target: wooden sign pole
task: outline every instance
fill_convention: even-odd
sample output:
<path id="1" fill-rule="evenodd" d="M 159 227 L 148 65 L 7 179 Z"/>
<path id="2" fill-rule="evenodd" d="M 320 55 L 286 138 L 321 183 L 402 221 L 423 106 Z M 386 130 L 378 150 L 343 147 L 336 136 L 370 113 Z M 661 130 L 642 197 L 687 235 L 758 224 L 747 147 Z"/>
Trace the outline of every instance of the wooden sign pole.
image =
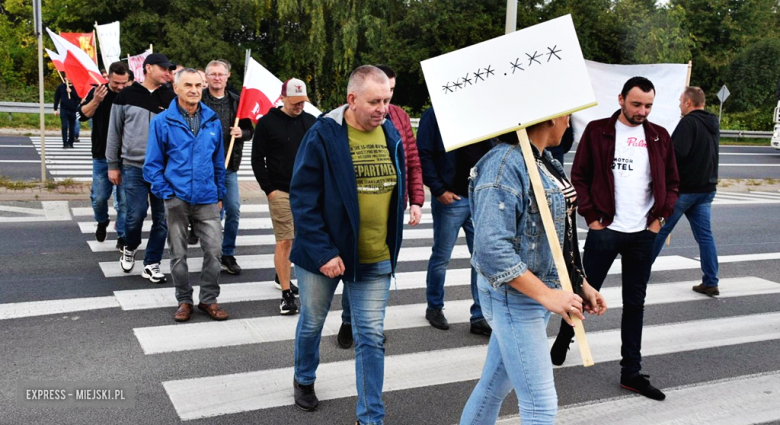
<path id="1" fill-rule="evenodd" d="M 541 178 L 532 150 L 530 140 L 525 129 L 519 129 L 517 134 L 531 182 L 535 197 L 541 216 L 545 232 L 556 266 L 563 290 L 573 292 L 562 250 L 559 242 Z M 582 322 L 577 316 L 569 315 L 574 325 L 574 330 L 584 367 L 592 366 L 595 364 L 593 359 Z"/>
<path id="2" fill-rule="evenodd" d="M 229 165 L 229 163 L 234 145 L 235 136 L 231 136 L 231 138 L 228 149 L 226 154 L 225 167 L 227 169 Z M 238 116 L 237 118 L 236 116 L 234 123 L 234 127 L 238 126 L 239 120 Z"/>

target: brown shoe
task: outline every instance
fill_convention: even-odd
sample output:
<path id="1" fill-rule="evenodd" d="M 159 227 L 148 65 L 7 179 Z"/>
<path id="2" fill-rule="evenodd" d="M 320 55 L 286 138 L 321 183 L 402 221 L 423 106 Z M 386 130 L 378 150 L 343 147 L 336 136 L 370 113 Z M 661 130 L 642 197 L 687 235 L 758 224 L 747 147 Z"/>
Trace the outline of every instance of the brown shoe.
<path id="1" fill-rule="evenodd" d="M 228 319 L 229 316 L 227 312 L 223 309 L 216 303 L 209 304 L 199 303 L 198 309 L 208 314 L 213 320 L 217 320 L 219 321 Z"/>
<path id="2" fill-rule="evenodd" d="M 178 308 L 174 316 L 174 320 L 177 322 L 185 322 L 189 320 L 191 316 L 193 305 L 188 303 L 182 303 Z"/>

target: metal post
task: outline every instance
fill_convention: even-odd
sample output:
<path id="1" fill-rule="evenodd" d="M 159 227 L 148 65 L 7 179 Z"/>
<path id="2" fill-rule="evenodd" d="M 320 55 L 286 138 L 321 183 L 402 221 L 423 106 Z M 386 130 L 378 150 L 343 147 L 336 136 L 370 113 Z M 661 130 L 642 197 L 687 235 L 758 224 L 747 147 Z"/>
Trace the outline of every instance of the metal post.
<path id="1" fill-rule="evenodd" d="M 508 34 L 512 32 L 516 31 L 517 25 L 517 0 L 507 0 L 506 24 L 505 25 L 505 34 Z"/>
<path id="2" fill-rule="evenodd" d="M 41 0 L 33 0 L 34 30 L 38 43 L 38 60 L 39 82 L 39 105 L 40 127 L 41 164 L 41 182 L 45 184 L 46 178 L 45 155 L 45 126 L 44 103 L 44 87 L 43 64 L 43 48 L 42 25 Z"/>
<path id="3" fill-rule="evenodd" d="M 723 101 L 720 102 L 719 111 L 719 125 L 720 127 L 722 114 Z"/>

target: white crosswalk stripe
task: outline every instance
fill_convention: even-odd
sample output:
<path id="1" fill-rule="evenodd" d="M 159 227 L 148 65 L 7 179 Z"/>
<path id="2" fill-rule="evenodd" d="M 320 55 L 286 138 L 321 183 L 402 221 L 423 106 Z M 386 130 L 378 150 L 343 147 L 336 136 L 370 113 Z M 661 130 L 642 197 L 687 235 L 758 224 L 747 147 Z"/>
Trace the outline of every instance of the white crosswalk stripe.
<path id="1" fill-rule="evenodd" d="M 121 320 L 133 320 L 129 336 L 151 369 L 175 359 L 185 365 L 189 358 L 233 359 L 233 353 L 257 352 L 259 357 L 293 345 L 297 318 L 279 316 L 276 304 L 281 295 L 267 276 L 273 276 L 273 238 L 266 204 L 244 204 L 242 210 L 236 257 L 245 273 L 222 280 L 219 302 L 228 312 L 244 311 L 223 322 L 206 321 L 202 314 L 186 324 L 140 320 L 139 314 L 163 311 L 171 316 L 177 303 L 170 280 L 164 287 L 149 284 L 139 277 L 150 218 L 146 220 L 143 239 L 133 272 L 122 273 L 113 241 L 95 242 L 91 208 L 80 206 L 69 209 L 107 285 L 126 280 L 139 283 L 137 289 L 116 290 L 108 296 L 0 304 L 0 320 L 30 319 L 36 316 L 110 311 Z M 487 347 L 485 338 L 459 333 L 470 321 L 469 253 L 461 232 L 446 279 L 447 300 L 445 313 L 452 328 L 446 336 L 457 341 L 445 348 L 421 336 L 434 331 L 425 319 L 426 267 L 433 235 L 429 210 L 426 206 L 422 226 L 407 228 L 384 322 L 390 348 L 385 359 L 384 395 L 401 398 L 419 406 L 433 388 L 466 388 L 466 396 L 481 374 Z M 696 257 L 662 254 L 652 268 L 655 274 L 682 277 L 648 285 L 646 314 L 657 318 L 655 323 L 645 325 L 642 346 L 645 360 L 685 353 L 693 357 L 699 352 L 780 341 L 780 313 L 773 311 L 736 311 L 733 307 L 752 300 L 780 298 L 780 278 L 746 272 L 720 279 L 721 296 L 714 299 L 690 291 L 699 282 L 700 264 Z M 625 392 L 606 398 L 581 397 L 585 402 L 560 406 L 558 424 L 598 422 L 603 425 L 631 423 L 675 424 L 712 423 L 744 424 L 780 421 L 780 411 L 774 397 L 780 389 L 780 369 L 744 375 L 704 375 L 673 388 L 662 388 L 668 396 L 663 404 Z M 279 410 L 294 409 L 292 393 L 293 361 L 291 357 L 283 362 L 242 362 L 222 368 L 217 374 L 206 369 L 192 375 L 178 369 L 157 378 L 178 419 L 185 421 L 201 419 L 208 423 L 277 423 Z M 331 403 L 345 402 L 352 407 L 356 396 L 354 360 L 333 346 L 341 323 L 341 310 L 335 302 L 326 320 L 316 387 L 321 406 L 317 414 L 307 414 L 301 423 L 333 423 Z M 610 307 L 611 325 L 604 328 L 605 318 L 588 318 L 585 323 L 592 354 L 598 365 L 607 364 L 614 380 L 605 383 L 595 369 L 582 370 L 578 346 L 574 343 L 563 366 L 556 368 L 556 383 L 574 376 L 589 375 L 589 387 L 617 386 L 621 345 L 619 318 L 621 308 L 621 287 L 615 284 L 601 290 Z M 731 251 L 718 258 L 725 269 L 730 264 L 760 264 L 780 258 L 780 253 L 743 253 Z M 719 196 L 717 203 L 780 203 L 780 197 L 770 192 Z M 450 419 L 428 423 L 456 423 L 466 398 L 449 400 L 451 412 L 436 414 Z M 202 264 L 199 245 L 190 246 L 189 271 L 195 281 Z M 406 410 L 394 400 L 392 423 L 419 423 L 398 415 Z M 515 404 L 499 424 L 519 423 Z M 675 312 L 692 309 L 694 305 L 704 316 L 691 313 L 679 321 Z M 621 273 L 620 261 L 615 263 L 609 273 L 613 277 Z M 717 310 L 730 305 L 733 312 L 720 317 Z M 654 380 L 664 376 L 665 370 L 653 370 Z M 169 259 L 162 262 L 162 272 L 169 274 Z M 199 286 L 192 291 L 197 304 Z M 574 390 L 587 395 L 588 387 Z M 204 389 L 219 389 L 204 396 Z M 248 305 L 259 306 L 246 314 Z M 503 405 L 515 402 L 509 396 Z M 343 293 L 340 284 L 335 295 Z M 724 356 L 723 362 L 736 361 Z"/>

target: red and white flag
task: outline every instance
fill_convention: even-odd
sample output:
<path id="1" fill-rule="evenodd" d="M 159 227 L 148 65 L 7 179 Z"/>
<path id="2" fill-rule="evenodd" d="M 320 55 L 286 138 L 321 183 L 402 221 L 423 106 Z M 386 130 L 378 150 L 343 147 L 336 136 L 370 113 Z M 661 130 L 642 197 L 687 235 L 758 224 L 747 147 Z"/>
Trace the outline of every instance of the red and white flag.
<path id="1" fill-rule="evenodd" d="M 246 118 L 250 119 L 255 123 L 272 108 L 281 104 L 282 81 L 253 59 L 249 57 L 249 62 L 246 69 L 240 101 L 237 114 L 237 118 L 241 119 Z M 322 113 L 315 107 L 306 101 L 303 109 L 315 116 L 319 116 Z"/>
<path id="2" fill-rule="evenodd" d="M 60 32 L 60 36 L 71 43 L 78 47 L 88 55 L 97 66 L 97 61 L 95 37 L 93 33 L 70 33 Z"/>
<path id="3" fill-rule="evenodd" d="M 56 69 L 60 72 L 64 72 L 63 58 L 58 54 L 48 49 L 45 49 L 48 55 L 52 61 Z"/>
<path id="4" fill-rule="evenodd" d="M 128 56 L 128 65 L 130 69 L 134 75 L 134 81 L 141 83 L 143 83 L 145 79 L 145 76 L 143 72 L 143 64 L 147 56 L 152 53 L 148 50 L 143 53 L 138 55 L 132 56 Z"/>
<path id="5" fill-rule="evenodd" d="M 83 98 L 85 98 L 94 85 L 104 84 L 108 81 L 102 77 L 100 70 L 88 54 L 75 45 L 46 28 L 61 58 L 66 76 L 72 83 L 78 95 Z"/>

